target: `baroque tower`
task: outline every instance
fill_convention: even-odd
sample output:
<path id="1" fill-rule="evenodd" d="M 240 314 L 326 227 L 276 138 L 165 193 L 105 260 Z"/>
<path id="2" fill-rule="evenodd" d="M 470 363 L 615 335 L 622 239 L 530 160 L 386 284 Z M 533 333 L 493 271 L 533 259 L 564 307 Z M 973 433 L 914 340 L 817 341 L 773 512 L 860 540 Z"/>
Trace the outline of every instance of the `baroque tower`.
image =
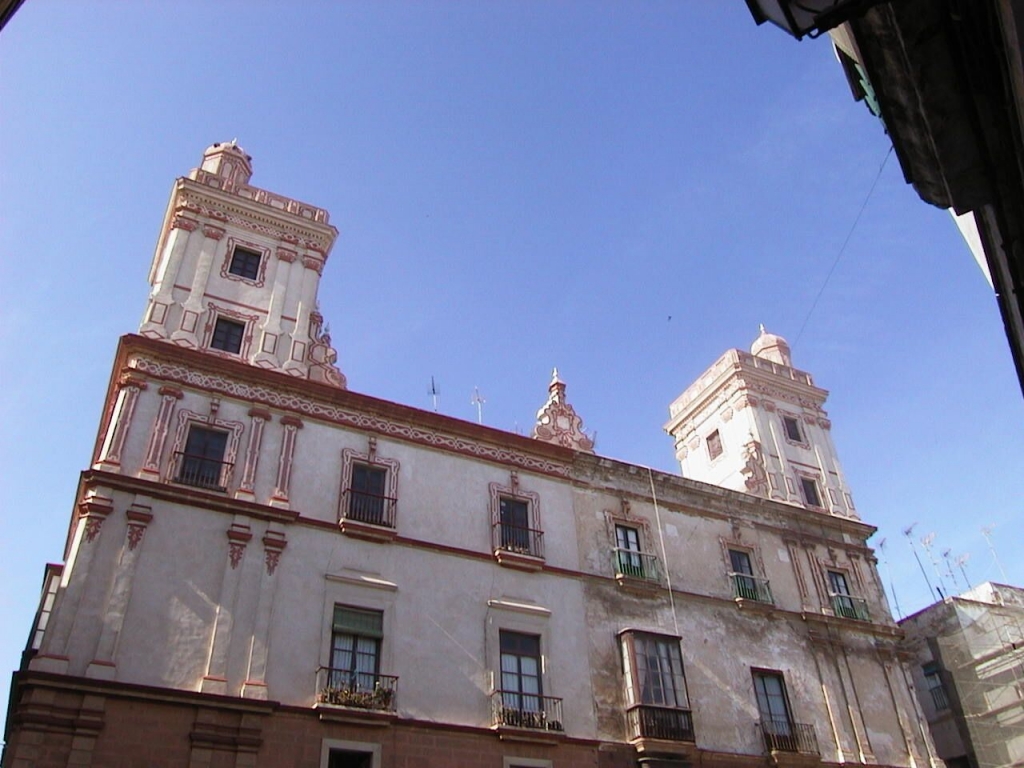
<path id="1" fill-rule="evenodd" d="M 149 276 L 152 288 L 139 334 L 242 361 L 256 366 L 345 388 L 345 378 L 335 366 L 336 356 L 315 301 L 320 277 L 337 234 L 326 210 L 248 185 L 252 172 L 251 157 L 235 142 L 214 144 L 205 150 L 201 165 L 174 183 Z"/>
<path id="2" fill-rule="evenodd" d="M 829 392 L 814 385 L 811 375 L 792 366 L 790 347 L 784 338 L 769 333 L 762 327 L 748 354 L 735 348 L 726 352 L 671 404 L 666 430 L 674 438 L 676 454 L 684 476 L 720 486 L 846 517 L 857 517 L 849 489 L 845 482 L 830 434 L 831 425 L 823 406 Z"/>

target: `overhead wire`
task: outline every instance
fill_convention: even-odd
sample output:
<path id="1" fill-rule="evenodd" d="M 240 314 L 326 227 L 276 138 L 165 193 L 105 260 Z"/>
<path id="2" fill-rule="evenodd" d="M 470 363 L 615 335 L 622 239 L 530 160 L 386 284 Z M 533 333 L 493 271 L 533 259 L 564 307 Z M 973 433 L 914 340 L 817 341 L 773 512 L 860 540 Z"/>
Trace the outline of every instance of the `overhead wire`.
<path id="1" fill-rule="evenodd" d="M 805 317 L 792 346 L 795 347 L 799 341 L 821 297 L 846 249 L 883 172 L 889 158 L 893 152 L 893 146 L 890 145 L 867 194 L 834 260 Z"/>

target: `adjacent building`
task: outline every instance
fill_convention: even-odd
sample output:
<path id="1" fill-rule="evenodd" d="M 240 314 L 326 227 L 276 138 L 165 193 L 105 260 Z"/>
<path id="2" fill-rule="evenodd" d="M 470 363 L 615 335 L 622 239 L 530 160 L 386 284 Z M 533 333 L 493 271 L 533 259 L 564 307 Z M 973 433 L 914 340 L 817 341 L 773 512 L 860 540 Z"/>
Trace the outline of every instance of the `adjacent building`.
<path id="1" fill-rule="evenodd" d="M 92 458 L 80 479 L 61 563 L 46 567 L 39 610 L 12 693 L 3 766 L 283 766 L 309 768 L 617 768 L 655 766 L 937 766 L 868 542 L 875 529 L 858 518 L 832 446 L 822 390 L 792 364 L 784 339 L 763 332 L 750 352 L 729 351 L 672 405 L 669 425 L 685 477 L 598 456 L 556 372 L 530 438 L 350 391 L 316 306 L 317 288 L 338 234 L 325 210 L 250 185 L 251 159 L 234 143 L 207 148 L 199 168 L 175 182 L 154 255 L 149 301 L 138 333 L 120 339 Z"/>
<path id="2" fill-rule="evenodd" d="M 1024 760 L 1024 589 L 987 582 L 960 595 L 944 599 L 902 620 L 900 625 L 907 635 L 907 647 L 913 655 L 916 689 L 939 755 L 950 768 L 993 768 L 1020 765 Z"/>

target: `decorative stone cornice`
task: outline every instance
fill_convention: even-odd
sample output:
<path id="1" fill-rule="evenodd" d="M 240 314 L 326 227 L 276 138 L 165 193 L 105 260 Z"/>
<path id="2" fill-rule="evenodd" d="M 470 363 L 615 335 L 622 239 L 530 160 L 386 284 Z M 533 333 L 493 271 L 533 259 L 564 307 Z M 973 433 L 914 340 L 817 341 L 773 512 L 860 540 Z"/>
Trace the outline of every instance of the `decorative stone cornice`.
<path id="1" fill-rule="evenodd" d="M 471 455 L 483 459 L 549 475 L 566 476 L 570 474 L 569 465 L 502 445 L 491 444 L 468 437 L 448 434 L 428 426 L 419 426 L 348 408 L 291 390 L 245 380 L 235 375 L 224 375 L 208 370 L 200 370 L 194 365 L 172 362 L 136 353 L 129 363 L 133 369 L 167 381 L 246 401 L 255 405 L 290 411 L 301 415 Z"/>
<path id="2" fill-rule="evenodd" d="M 250 200 L 210 187 L 203 187 L 191 179 L 181 178 L 178 183 L 172 203 L 173 215 L 187 215 L 193 218 L 203 217 L 229 223 L 248 230 L 324 254 L 328 253 L 338 232 L 334 227 L 322 222 L 316 222 L 280 208 L 256 204 Z"/>

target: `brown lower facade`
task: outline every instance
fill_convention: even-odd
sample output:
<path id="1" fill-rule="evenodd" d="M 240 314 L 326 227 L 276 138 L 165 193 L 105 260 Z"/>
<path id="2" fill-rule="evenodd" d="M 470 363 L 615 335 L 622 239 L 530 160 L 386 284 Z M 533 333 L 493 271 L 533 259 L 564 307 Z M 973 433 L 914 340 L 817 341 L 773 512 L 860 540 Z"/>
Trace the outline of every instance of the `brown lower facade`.
<path id="1" fill-rule="evenodd" d="M 696 747 L 659 754 L 625 743 L 512 733 L 374 715 L 358 711 L 305 709 L 277 703 L 130 685 L 62 675 L 24 671 L 15 674 L 2 768 L 43 768 L 75 766 L 170 768 L 615 768 L 689 768 L 753 768 L 758 765 L 785 768 L 833 767 L 816 756 L 776 753 L 753 755 L 704 751 Z"/>

